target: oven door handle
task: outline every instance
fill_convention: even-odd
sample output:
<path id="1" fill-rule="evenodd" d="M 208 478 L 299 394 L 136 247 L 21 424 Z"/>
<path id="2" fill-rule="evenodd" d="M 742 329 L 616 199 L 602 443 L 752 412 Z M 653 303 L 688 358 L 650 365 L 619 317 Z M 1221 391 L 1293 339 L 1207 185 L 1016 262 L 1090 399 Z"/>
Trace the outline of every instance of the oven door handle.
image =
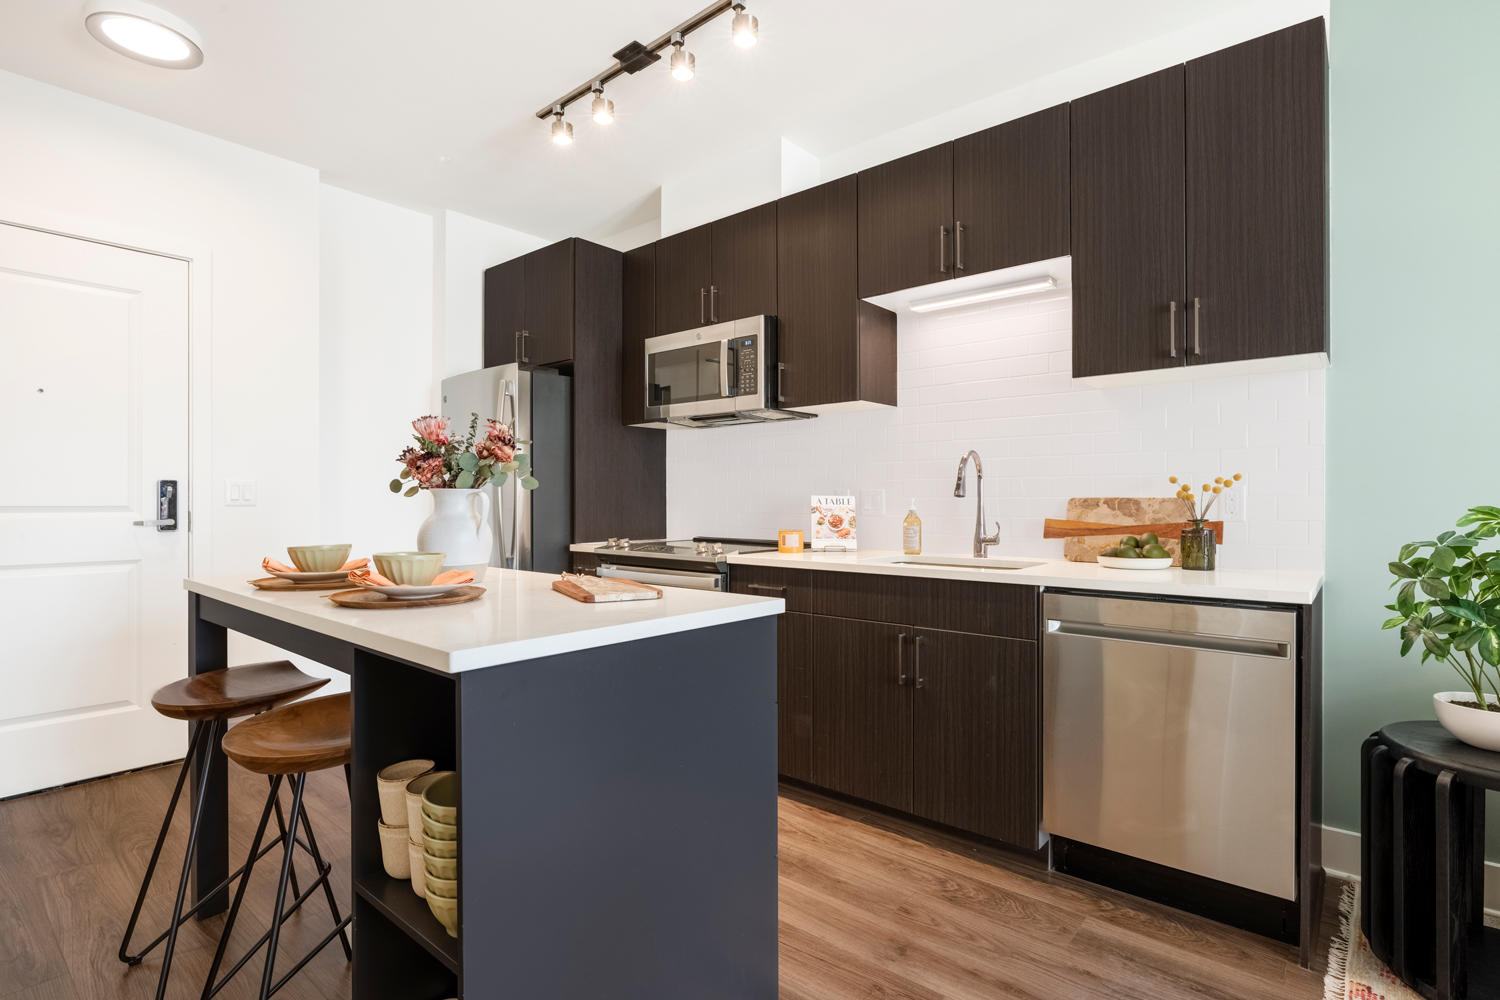
<path id="1" fill-rule="evenodd" d="M 645 570 L 627 566 L 606 565 L 600 564 L 596 574 L 602 578 L 626 579 L 645 584 L 696 590 L 724 591 L 724 574 L 667 570 Z"/>

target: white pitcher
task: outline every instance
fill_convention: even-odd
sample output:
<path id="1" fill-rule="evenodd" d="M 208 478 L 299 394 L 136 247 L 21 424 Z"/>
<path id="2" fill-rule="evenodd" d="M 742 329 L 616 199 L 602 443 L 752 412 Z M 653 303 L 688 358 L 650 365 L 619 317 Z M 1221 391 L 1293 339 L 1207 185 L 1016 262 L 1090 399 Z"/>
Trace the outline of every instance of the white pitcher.
<path id="1" fill-rule="evenodd" d="M 445 570 L 473 571 L 478 576 L 482 576 L 489 563 L 495 540 L 490 524 L 491 503 L 487 491 L 480 489 L 440 488 L 425 490 L 433 499 L 433 512 L 420 526 L 417 537 L 418 550 L 426 552 L 441 552 L 445 554 Z"/>

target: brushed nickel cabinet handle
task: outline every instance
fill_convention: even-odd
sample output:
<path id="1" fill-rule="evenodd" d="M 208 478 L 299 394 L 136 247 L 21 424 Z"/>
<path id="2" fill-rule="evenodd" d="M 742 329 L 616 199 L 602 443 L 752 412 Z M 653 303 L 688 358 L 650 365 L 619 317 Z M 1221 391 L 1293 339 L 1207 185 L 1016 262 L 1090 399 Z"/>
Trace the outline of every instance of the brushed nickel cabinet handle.
<path id="1" fill-rule="evenodd" d="M 946 225 L 940 225 L 939 230 L 939 255 L 940 273 L 946 274 L 948 270 L 946 259 L 946 247 L 948 231 Z"/>
<path id="2" fill-rule="evenodd" d="M 700 286 L 700 325 L 706 324 L 706 289 Z"/>
<path id="3" fill-rule="evenodd" d="M 961 271 L 965 269 L 962 254 L 962 244 L 961 240 L 964 227 L 961 221 L 955 220 L 954 231 L 955 263 L 955 271 Z"/>
<path id="4" fill-rule="evenodd" d="M 1195 357 L 1202 357 L 1200 322 L 1201 302 L 1200 298 L 1194 297 L 1192 301 L 1192 352 Z"/>
<path id="5" fill-rule="evenodd" d="M 714 323 L 718 323 L 716 302 L 717 294 L 717 290 L 716 286 L 711 284 L 709 287 L 709 322 Z"/>
<path id="6" fill-rule="evenodd" d="M 784 596 L 787 591 L 786 585 L 776 586 L 763 584 L 751 583 L 745 585 L 745 590 L 750 591 L 775 594 Z"/>
<path id="7" fill-rule="evenodd" d="M 1178 355 L 1176 345 L 1176 320 L 1178 308 L 1178 303 L 1174 300 L 1169 303 L 1169 356 L 1175 359 Z"/>
<path id="8" fill-rule="evenodd" d="M 529 357 L 527 354 L 527 340 L 530 335 L 529 330 L 524 329 L 520 331 L 520 361 L 529 363 Z"/>
<path id="9" fill-rule="evenodd" d="M 906 686 L 910 681 L 905 669 L 905 659 L 904 655 L 905 645 L 905 641 L 909 635 L 905 632 L 901 632 L 897 637 L 898 643 L 898 686 Z"/>

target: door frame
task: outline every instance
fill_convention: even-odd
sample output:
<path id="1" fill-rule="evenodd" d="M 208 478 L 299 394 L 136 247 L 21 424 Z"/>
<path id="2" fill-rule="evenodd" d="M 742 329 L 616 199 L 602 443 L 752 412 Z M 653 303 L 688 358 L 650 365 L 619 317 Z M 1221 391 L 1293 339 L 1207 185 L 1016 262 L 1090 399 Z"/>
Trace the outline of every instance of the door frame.
<path id="1" fill-rule="evenodd" d="M 188 437 L 186 526 L 189 540 L 187 573 L 211 564 L 209 544 L 213 507 L 207 490 L 198 487 L 211 468 L 210 432 L 212 425 L 211 399 L 212 251 L 204 242 L 112 220 L 72 215 L 24 203 L 19 200 L 0 198 L 0 223 L 44 233 L 179 260 L 188 264 Z"/>

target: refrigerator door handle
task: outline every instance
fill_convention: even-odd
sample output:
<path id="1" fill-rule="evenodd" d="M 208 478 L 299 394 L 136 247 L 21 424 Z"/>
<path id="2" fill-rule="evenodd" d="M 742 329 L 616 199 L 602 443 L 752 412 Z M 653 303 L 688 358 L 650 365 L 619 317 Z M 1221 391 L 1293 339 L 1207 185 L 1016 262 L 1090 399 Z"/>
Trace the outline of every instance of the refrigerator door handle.
<path id="1" fill-rule="evenodd" d="M 507 568 L 518 569 L 518 534 L 520 522 L 516 476 L 510 475 L 504 487 L 497 487 L 497 500 L 501 488 L 509 488 L 512 492 L 511 518 L 505 523 L 503 502 L 497 503 L 500 530 L 501 562 Z M 500 405 L 500 419 L 515 435 L 518 409 L 517 388 L 515 383 L 506 378 L 503 382 Z"/>

